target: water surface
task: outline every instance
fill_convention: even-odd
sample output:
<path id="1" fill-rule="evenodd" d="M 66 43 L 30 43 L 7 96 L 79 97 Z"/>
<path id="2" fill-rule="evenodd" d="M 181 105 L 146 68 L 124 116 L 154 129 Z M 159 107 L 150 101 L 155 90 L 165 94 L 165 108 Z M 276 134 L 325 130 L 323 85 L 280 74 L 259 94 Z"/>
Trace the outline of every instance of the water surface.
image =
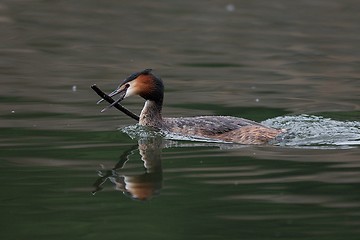
<path id="1" fill-rule="evenodd" d="M 0 2 L 0 79 L 1 83 L 0 96 L 0 164 L 1 168 L 0 229 L 1 239 L 97 239 L 102 238 L 159 239 L 358 239 L 360 218 L 360 161 L 359 65 L 360 53 L 359 4 L 356 0 L 304 1 L 290 2 L 285 0 L 225 2 L 221 1 L 159 1 L 105 1 L 19 1 Z M 139 129 L 132 120 L 115 110 L 99 113 L 103 106 L 94 105 L 99 98 L 89 87 L 95 83 L 104 90 L 111 92 L 128 74 L 150 67 L 164 80 L 166 89 L 164 116 L 229 115 L 252 119 L 270 126 L 288 129 L 288 133 L 281 142 L 265 146 L 247 146 L 209 142 L 155 134 Z M 144 102 L 136 97 L 124 101 L 125 106 L 138 113 Z"/>

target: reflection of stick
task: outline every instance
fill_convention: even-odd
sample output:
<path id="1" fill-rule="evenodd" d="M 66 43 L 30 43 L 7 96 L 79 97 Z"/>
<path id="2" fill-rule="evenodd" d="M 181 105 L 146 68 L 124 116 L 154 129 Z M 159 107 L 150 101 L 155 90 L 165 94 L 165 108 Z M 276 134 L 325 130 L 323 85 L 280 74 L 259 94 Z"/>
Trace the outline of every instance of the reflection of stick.
<path id="1" fill-rule="evenodd" d="M 93 185 L 95 188 L 91 193 L 94 195 L 103 189 L 102 185 L 111 177 L 114 177 L 119 179 L 123 179 L 124 177 L 122 174 L 118 175 L 116 171 L 122 169 L 127 161 L 129 160 L 130 155 L 132 155 L 134 150 L 137 149 L 138 149 L 139 144 L 134 144 L 136 145 L 131 146 L 131 148 L 127 150 L 122 154 L 121 154 L 119 162 L 110 170 L 107 170 L 104 175 L 100 170 L 99 173 L 99 177 L 95 182 Z"/>
<path id="2" fill-rule="evenodd" d="M 111 104 L 115 101 L 109 96 L 97 87 L 96 84 L 95 84 L 91 86 L 91 87 L 100 97 L 106 101 Z M 130 117 L 137 121 L 139 121 L 139 116 L 138 116 L 132 112 L 121 105 L 117 103 L 117 104 L 114 105 L 114 107 L 121 111 Z"/>

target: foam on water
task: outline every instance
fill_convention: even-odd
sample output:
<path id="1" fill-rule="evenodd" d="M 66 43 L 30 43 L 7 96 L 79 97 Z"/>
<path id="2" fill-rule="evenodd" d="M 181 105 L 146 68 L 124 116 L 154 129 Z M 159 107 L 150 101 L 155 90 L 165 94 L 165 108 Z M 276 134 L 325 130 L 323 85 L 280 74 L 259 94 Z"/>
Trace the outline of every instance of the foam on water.
<path id="1" fill-rule="evenodd" d="M 294 146 L 351 146 L 360 145 L 360 122 L 356 121 L 339 121 L 319 116 L 305 115 L 298 115 L 296 116 L 283 116 L 270 119 L 263 121 L 262 124 L 272 127 L 277 128 L 287 129 L 287 133 L 283 135 L 281 141 L 279 141 L 279 145 Z"/>

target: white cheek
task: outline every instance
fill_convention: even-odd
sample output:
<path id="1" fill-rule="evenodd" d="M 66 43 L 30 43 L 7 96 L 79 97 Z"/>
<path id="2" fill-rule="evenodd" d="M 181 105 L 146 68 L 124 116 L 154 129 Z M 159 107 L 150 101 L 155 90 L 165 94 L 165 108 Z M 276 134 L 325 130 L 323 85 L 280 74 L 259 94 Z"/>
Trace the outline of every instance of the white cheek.
<path id="1" fill-rule="evenodd" d="M 125 95 L 124 98 L 130 97 L 131 96 L 136 95 L 135 87 L 134 86 L 130 86 L 127 90 Z"/>

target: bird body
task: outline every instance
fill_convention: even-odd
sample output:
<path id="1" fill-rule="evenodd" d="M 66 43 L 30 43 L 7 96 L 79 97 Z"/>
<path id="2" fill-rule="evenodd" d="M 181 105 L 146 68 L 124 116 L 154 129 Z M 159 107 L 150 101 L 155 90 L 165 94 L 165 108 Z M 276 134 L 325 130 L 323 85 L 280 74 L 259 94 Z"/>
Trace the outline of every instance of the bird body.
<path id="1" fill-rule="evenodd" d="M 167 118 L 162 118 L 162 110 L 164 95 L 164 86 L 162 80 L 151 73 L 152 69 L 146 69 L 142 71 L 132 74 L 122 82 L 116 90 L 109 94 L 110 97 L 120 94 L 120 98 L 103 110 L 108 109 L 121 101 L 125 98 L 135 95 L 143 97 L 146 101 L 140 115 L 139 124 L 145 126 L 155 129 L 188 136 L 201 137 L 243 144 L 265 144 L 274 139 L 285 130 L 271 128 L 247 119 L 229 116 L 207 116 L 189 117 Z"/>

